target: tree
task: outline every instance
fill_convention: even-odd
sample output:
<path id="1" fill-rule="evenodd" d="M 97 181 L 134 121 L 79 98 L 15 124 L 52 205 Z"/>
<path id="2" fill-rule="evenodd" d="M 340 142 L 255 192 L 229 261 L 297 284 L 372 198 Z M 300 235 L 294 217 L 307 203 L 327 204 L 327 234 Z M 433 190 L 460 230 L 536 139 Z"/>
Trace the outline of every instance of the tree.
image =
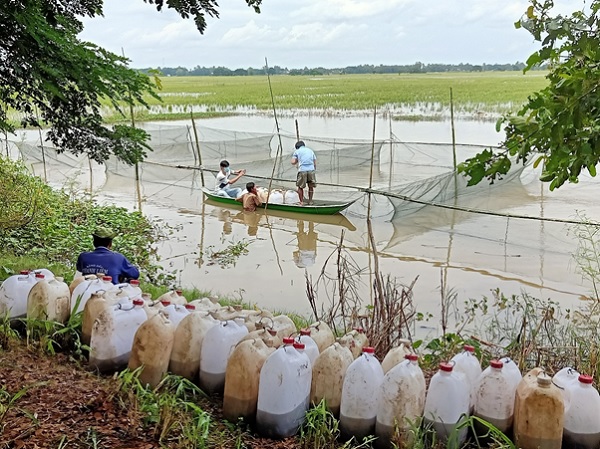
<path id="1" fill-rule="evenodd" d="M 109 52 L 93 44 L 80 41 L 77 36 L 83 30 L 82 17 L 94 17 L 102 14 L 103 0 L 4 0 L 0 13 L 0 126 L 0 132 L 13 133 L 16 125 L 9 117 L 14 110 L 22 117 L 20 126 L 49 126 L 47 137 L 61 151 L 68 151 L 76 155 L 85 154 L 99 162 L 103 162 L 112 154 L 129 163 L 135 163 L 143 158 L 148 147 L 145 143 L 149 136 L 143 131 L 130 126 L 119 125 L 109 128 L 102 123 L 101 100 L 105 99 L 120 111 L 123 104 L 145 104 L 144 95 L 158 97 L 155 85 L 149 77 L 127 67 L 128 59 Z M 165 5 L 176 10 L 183 18 L 192 17 L 200 33 L 205 32 L 205 13 L 218 18 L 217 3 L 213 0 L 143 0 L 161 9 Z M 258 13 L 261 0 L 245 0 Z"/>
<path id="2" fill-rule="evenodd" d="M 541 48 L 528 58 L 524 72 L 546 63 L 550 70 L 548 75 L 549 85 L 544 89 L 533 94 L 516 115 L 502 117 L 496 125 L 499 131 L 503 124 L 506 135 L 502 151 L 487 150 L 463 162 L 458 169 L 469 178 L 469 185 L 478 184 L 484 177 L 491 181 L 507 173 L 511 166 L 511 157 L 518 163 L 525 163 L 535 158 L 534 167 L 543 162 L 541 181 L 549 183 L 550 190 L 558 188 L 568 181 L 576 184 L 584 168 L 594 177 L 600 156 L 600 44 L 599 24 L 600 0 L 592 0 L 588 7 L 589 11 L 576 11 L 569 17 L 553 16 L 554 0 L 533 1 L 520 21 L 514 24 L 516 28 L 524 28 L 532 34 L 535 40 L 541 42 Z"/>

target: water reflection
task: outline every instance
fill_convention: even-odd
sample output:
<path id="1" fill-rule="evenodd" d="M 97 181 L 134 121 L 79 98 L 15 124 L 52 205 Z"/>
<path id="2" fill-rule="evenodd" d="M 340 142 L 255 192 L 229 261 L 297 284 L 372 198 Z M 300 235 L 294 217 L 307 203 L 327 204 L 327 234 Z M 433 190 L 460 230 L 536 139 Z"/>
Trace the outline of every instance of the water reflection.
<path id="1" fill-rule="evenodd" d="M 296 233 L 298 241 L 297 249 L 293 253 L 294 262 L 298 268 L 306 268 L 314 265 L 316 260 L 317 250 L 317 239 L 318 235 L 314 229 L 314 222 L 310 221 L 309 220 L 307 229 L 305 231 L 305 225 L 303 220 L 298 220 L 298 232 Z"/>

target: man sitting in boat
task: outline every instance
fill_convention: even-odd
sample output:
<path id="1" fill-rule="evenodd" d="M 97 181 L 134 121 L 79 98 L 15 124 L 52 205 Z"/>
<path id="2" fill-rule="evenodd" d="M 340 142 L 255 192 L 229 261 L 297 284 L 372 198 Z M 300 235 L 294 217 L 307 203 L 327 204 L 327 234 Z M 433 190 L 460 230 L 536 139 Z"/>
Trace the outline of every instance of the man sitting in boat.
<path id="1" fill-rule="evenodd" d="M 246 185 L 246 192 L 235 200 L 242 202 L 244 211 L 249 212 L 254 212 L 258 206 L 262 206 L 262 202 L 258 194 L 257 189 L 254 182 L 248 182 Z"/>
<path id="2" fill-rule="evenodd" d="M 229 163 L 226 159 L 220 162 L 220 171 L 217 173 L 216 178 L 215 193 L 220 196 L 226 197 L 237 198 L 242 194 L 242 188 L 230 187 L 246 173 L 246 169 L 234 170 L 230 170 Z M 235 178 L 229 179 L 229 175 L 235 175 Z"/>

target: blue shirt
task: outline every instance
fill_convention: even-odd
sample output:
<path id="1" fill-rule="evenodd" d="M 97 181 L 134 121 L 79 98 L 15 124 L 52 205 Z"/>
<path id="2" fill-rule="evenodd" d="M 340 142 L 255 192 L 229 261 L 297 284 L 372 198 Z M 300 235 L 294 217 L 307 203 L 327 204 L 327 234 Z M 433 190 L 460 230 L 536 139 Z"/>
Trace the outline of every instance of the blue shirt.
<path id="1" fill-rule="evenodd" d="M 294 151 L 292 158 L 298 159 L 297 160 L 298 171 L 314 171 L 315 167 L 314 163 L 316 159 L 315 152 L 314 154 L 313 150 L 305 146 L 302 146 Z"/>
<path id="2" fill-rule="evenodd" d="M 118 284 L 121 279 L 137 279 L 139 276 L 139 270 L 129 262 L 125 256 L 117 252 L 112 251 L 105 247 L 99 246 L 94 251 L 81 253 L 77 259 L 76 269 L 84 275 L 91 274 L 103 273 L 112 277 L 112 284 Z"/>

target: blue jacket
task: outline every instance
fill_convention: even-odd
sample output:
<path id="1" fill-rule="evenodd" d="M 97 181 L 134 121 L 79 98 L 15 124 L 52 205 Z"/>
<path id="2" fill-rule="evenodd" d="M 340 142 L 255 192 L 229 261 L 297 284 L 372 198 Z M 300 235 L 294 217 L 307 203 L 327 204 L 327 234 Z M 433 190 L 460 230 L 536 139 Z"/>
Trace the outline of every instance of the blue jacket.
<path id="1" fill-rule="evenodd" d="M 91 274 L 103 273 L 112 277 L 113 285 L 129 279 L 137 279 L 139 276 L 139 270 L 129 262 L 125 256 L 117 252 L 111 251 L 105 247 L 99 246 L 94 251 L 81 253 L 77 259 L 76 269 L 84 275 Z"/>

